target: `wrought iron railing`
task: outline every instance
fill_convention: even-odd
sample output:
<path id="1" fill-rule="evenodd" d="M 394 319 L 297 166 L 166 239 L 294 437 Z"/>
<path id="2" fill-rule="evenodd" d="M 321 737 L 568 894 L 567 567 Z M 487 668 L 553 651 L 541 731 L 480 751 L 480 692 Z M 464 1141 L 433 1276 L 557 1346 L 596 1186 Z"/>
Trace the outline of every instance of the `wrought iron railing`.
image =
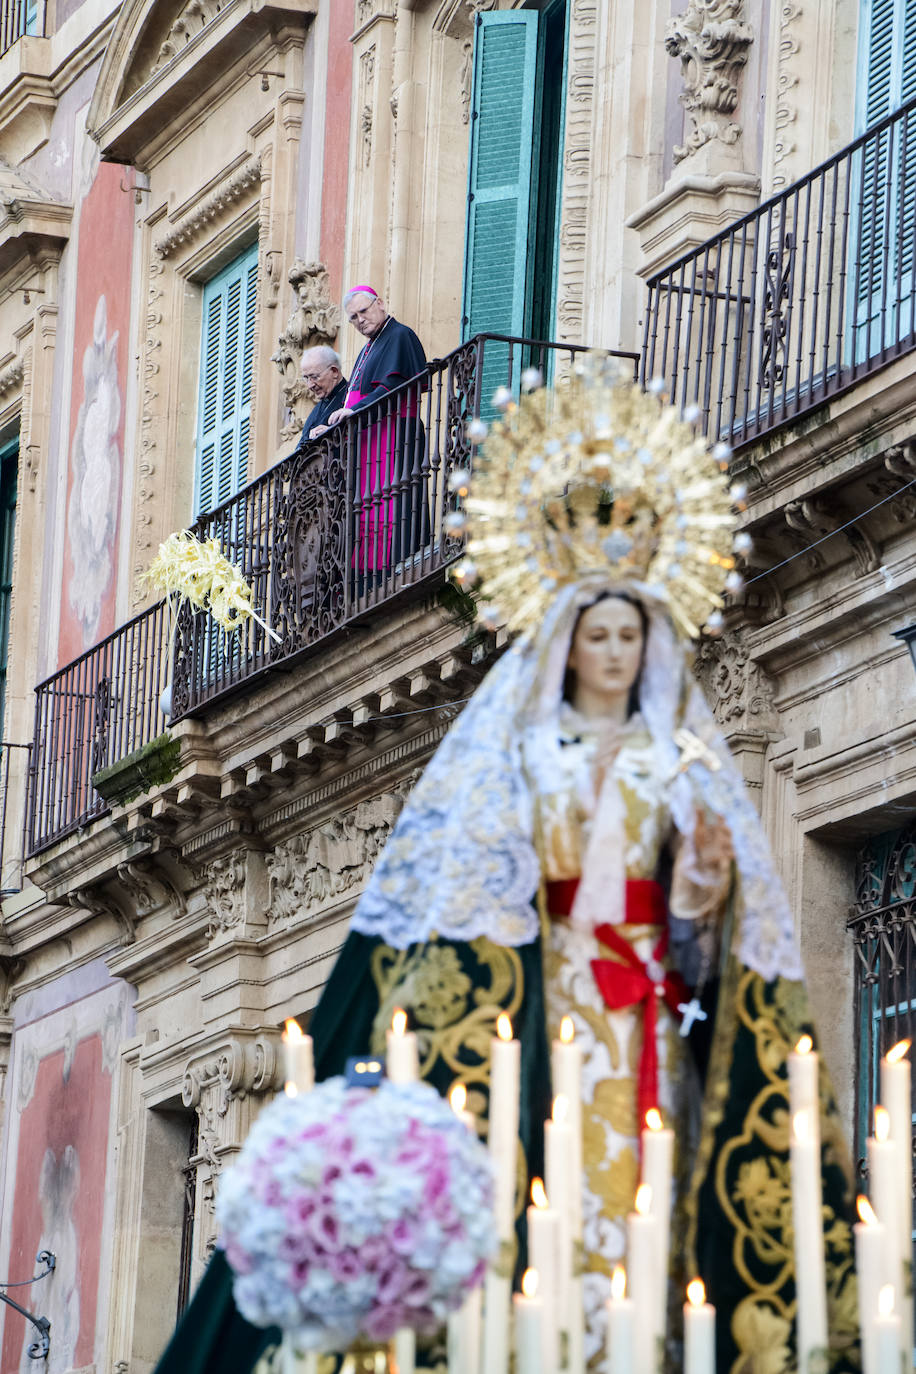
<path id="1" fill-rule="evenodd" d="M 164 602 L 143 612 L 38 686 L 26 850 L 32 855 L 105 812 L 108 805 L 93 783 L 106 770 L 155 741 L 167 729 L 159 698 L 170 685 L 172 721 L 192 713 L 305 654 L 337 632 L 404 595 L 432 586 L 461 548 L 444 524 L 454 498 L 448 489 L 451 471 L 468 466 L 473 454 L 466 425 L 485 408 L 495 385 L 517 390 L 523 368 L 534 366 L 547 376 L 582 349 L 506 336 L 480 335 L 427 367 L 426 372 L 263 474 L 193 526 L 200 538 L 216 537 L 253 587 L 255 609 L 278 639 L 253 620 L 227 638 L 207 617 L 184 610 L 174 633 Z M 619 354 L 636 372 L 637 354 Z"/>
<path id="2" fill-rule="evenodd" d="M 46 6 L 44 0 L 0 0 L 0 56 L 24 35 L 44 35 L 44 30 Z"/>
<path id="3" fill-rule="evenodd" d="M 674 402 L 701 407 L 706 430 L 737 447 L 806 412 L 916 346 L 916 101 L 910 102 L 801 179 L 649 280 L 640 377 L 664 377 Z"/>

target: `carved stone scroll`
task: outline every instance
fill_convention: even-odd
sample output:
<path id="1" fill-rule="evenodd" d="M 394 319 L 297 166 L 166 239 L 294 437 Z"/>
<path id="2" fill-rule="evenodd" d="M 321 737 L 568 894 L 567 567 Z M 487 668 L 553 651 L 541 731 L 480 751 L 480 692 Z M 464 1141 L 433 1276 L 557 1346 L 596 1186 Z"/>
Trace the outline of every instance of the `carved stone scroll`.
<path id="1" fill-rule="evenodd" d="M 715 139 L 729 146 L 740 138 L 741 127 L 730 119 L 738 104 L 738 78 L 748 59 L 748 49 L 753 40 L 753 30 L 744 20 L 745 0 L 690 0 L 687 9 L 668 23 L 665 42 L 667 52 L 681 61 L 684 89 L 680 98 L 689 116 L 692 127 L 684 145 L 674 147 L 674 158 L 677 163 Z"/>
<path id="2" fill-rule="evenodd" d="M 191 240 L 227 208 L 243 197 L 252 186 L 259 182 L 261 174 L 260 158 L 254 158 L 241 166 L 198 204 L 193 211 L 180 220 L 156 242 L 155 249 L 160 258 L 167 258 L 182 244 Z"/>
<path id="3" fill-rule="evenodd" d="M 284 401 L 291 414 L 288 422 L 281 432 L 281 438 L 287 442 L 300 434 L 305 417 L 313 402 L 300 373 L 301 359 L 305 349 L 319 345 L 333 345 L 340 328 L 340 309 L 331 297 L 327 270 L 322 262 L 306 262 L 297 257 L 290 270 L 288 279 L 297 296 L 296 305 L 278 341 L 272 360 L 284 378 L 282 390 Z"/>

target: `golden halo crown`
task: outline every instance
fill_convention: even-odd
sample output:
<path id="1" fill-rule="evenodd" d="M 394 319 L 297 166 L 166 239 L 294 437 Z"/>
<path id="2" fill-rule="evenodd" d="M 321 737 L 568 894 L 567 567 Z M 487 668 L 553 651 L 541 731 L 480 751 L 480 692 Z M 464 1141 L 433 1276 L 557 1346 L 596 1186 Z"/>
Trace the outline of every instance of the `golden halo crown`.
<path id="1" fill-rule="evenodd" d="M 625 584 L 642 583 L 664 601 L 678 630 L 692 639 L 721 622 L 722 590 L 740 587 L 733 550 L 746 536 L 735 538 L 737 490 L 730 490 L 726 473 L 729 451 L 723 444 L 712 450 L 686 415 L 630 382 L 622 381 L 613 360 L 591 356 L 580 362 L 553 389 L 535 388 L 516 404 L 505 391 L 493 399 L 505 415 L 489 429 L 475 421 L 469 436 L 484 441 L 472 473 L 453 473 L 451 489 L 464 499 L 464 509 L 450 516 L 451 532 L 467 531 L 467 557 L 452 573 L 461 586 L 479 586 L 483 617 L 518 631 L 539 623 L 559 588 L 594 574 Z M 537 384 L 529 372 L 522 383 Z"/>

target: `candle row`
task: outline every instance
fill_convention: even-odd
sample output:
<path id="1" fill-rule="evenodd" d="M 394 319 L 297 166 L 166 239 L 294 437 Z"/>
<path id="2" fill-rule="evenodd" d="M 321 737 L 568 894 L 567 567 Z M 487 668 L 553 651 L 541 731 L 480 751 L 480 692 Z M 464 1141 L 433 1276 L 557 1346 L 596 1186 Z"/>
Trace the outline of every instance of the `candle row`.
<path id="1" fill-rule="evenodd" d="M 863 1365 L 864 1374 L 896 1374 L 911 1367 L 913 1339 L 913 1308 L 910 1284 L 912 1209 L 912 1162 L 911 1067 L 906 1055 L 911 1043 L 908 1039 L 893 1047 L 881 1061 L 880 1076 L 881 1103 L 874 1111 L 874 1135 L 866 1142 L 871 1199 L 860 1196 L 856 1202 L 860 1220 L 854 1227 Z"/>

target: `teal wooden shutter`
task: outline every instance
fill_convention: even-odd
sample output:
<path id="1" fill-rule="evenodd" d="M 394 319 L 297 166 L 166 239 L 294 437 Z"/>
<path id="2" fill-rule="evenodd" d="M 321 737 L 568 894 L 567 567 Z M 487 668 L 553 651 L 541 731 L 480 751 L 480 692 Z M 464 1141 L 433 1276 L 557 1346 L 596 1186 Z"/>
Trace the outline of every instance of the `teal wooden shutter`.
<path id="1" fill-rule="evenodd" d="M 463 307 L 463 335 L 466 339 L 482 331 L 520 336 L 525 333 L 532 167 L 535 137 L 534 123 L 537 76 L 537 13 L 530 11 L 478 13 L 475 29 Z M 507 347 L 486 347 L 482 400 L 487 403 L 494 387 L 506 380 Z"/>
<path id="2" fill-rule="evenodd" d="M 10 606 L 12 593 L 16 506 L 17 502 L 19 438 L 5 445 L 0 445 L 0 729 L 4 719 L 8 666 Z"/>
<path id="3" fill-rule="evenodd" d="M 236 493 L 247 482 L 258 253 L 256 244 L 205 285 L 203 294 L 201 358 L 196 451 L 195 516 L 203 515 Z"/>
<path id="4" fill-rule="evenodd" d="M 860 212 L 853 237 L 855 298 L 856 360 L 861 361 L 893 343 L 901 333 L 909 333 L 914 324 L 913 298 L 914 230 L 916 223 L 916 116 L 907 116 L 875 139 L 871 139 L 853 161 Z M 861 0 L 857 118 L 860 133 L 867 131 L 916 95 L 916 0 Z"/>

